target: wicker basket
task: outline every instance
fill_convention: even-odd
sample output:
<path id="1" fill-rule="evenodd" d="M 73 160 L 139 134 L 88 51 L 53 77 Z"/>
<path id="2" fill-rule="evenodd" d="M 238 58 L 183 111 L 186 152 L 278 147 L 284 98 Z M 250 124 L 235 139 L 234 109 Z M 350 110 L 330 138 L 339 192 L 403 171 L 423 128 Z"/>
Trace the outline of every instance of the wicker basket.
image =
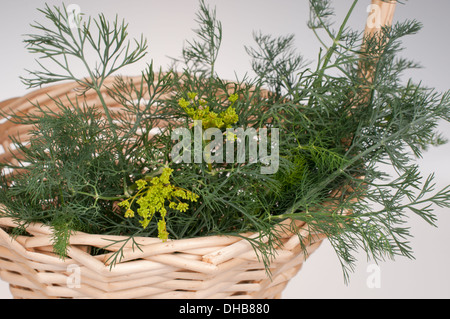
<path id="1" fill-rule="evenodd" d="M 288 281 L 299 272 L 306 255 L 302 252 L 297 234 L 286 234 L 284 246 L 277 250 L 277 257 L 271 265 L 273 277 L 269 279 L 263 265 L 258 259 L 252 247 L 246 240 L 235 237 L 214 236 L 182 240 L 170 240 L 164 243 L 156 238 L 135 238 L 141 249 L 127 247 L 122 261 L 111 268 L 104 263 L 110 254 L 93 256 L 88 253 L 90 247 L 103 247 L 111 243 L 108 239 L 118 240 L 125 238 L 77 233 L 70 238 L 71 246 L 68 253 L 69 257 L 63 260 L 52 253 L 50 228 L 39 224 L 31 225 L 27 230 L 31 236 L 20 236 L 14 240 L 3 230 L 16 225 L 9 219 L 3 217 L 0 221 L 0 278 L 10 283 L 11 294 L 16 298 L 94 298 L 98 299 L 113 298 L 127 299 L 132 298 L 168 298 L 197 299 L 212 298 L 216 299 L 229 298 L 279 298 Z M 307 245 L 307 255 L 311 254 L 320 244 L 324 237 L 318 237 Z M 107 248 L 113 251 L 120 246 L 111 246 Z"/>
<path id="2" fill-rule="evenodd" d="M 125 246 L 124 255 L 120 262 L 111 267 L 108 263 L 109 256 L 121 248 L 129 237 L 94 235 L 79 232 L 71 236 L 68 257 L 64 260 L 52 253 L 52 228 L 41 224 L 33 224 L 27 228 L 28 236 L 10 237 L 8 229 L 17 226 L 12 219 L 3 217 L 0 221 L 0 278 L 10 283 L 10 289 L 14 297 L 19 298 L 197 298 L 277 298 L 291 277 L 296 275 L 306 257 L 319 246 L 324 237 L 319 235 L 304 239 L 309 242 L 300 243 L 298 234 L 287 231 L 288 227 L 281 225 L 277 231 L 284 232 L 283 241 L 284 245 L 277 250 L 275 259 L 271 264 L 271 278 L 269 278 L 263 262 L 259 260 L 254 248 L 247 240 L 237 237 L 218 236 L 178 240 L 170 240 L 164 243 L 158 238 L 134 238 L 139 248 L 134 247 L 130 240 Z M 63 83 L 35 91 L 23 97 L 9 100 L 0 104 L 0 110 L 28 113 L 35 111 L 30 101 L 35 101 L 51 109 L 56 107 L 54 99 L 63 99 L 81 98 L 78 91 L 79 87 L 76 83 Z M 0 142 L 4 150 L 0 156 L 0 161 L 13 160 L 13 154 L 17 152 L 11 142 L 9 136 L 19 136 L 22 143 L 28 140 L 28 127 L 6 121 L 0 125 Z M 95 92 L 86 92 L 83 99 L 91 105 L 100 105 Z M 89 253 L 93 247 L 107 249 L 109 253 L 93 256 Z M 120 109 L 120 105 L 112 99 L 107 102 L 111 112 Z M 296 224 L 305 234 L 309 232 L 305 224 Z M 112 78 L 105 82 L 105 87 L 112 85 Z M 137 84 L 141 77 L 131 79 Z M 253 233 L 244 236 L 255 236 Z M 119 243 L 111 245 L 112 241 Z"/>
<path id="3" fill-rule="evenodd" d="M 64 260 L 52 253 L 52 228 L 41 224 L 33 224 L 27 227 L 27 235 L 11 237 L 8 230 L 17 226 L 11 218 L 0 217 L 0 278 L 9 283 L 12 295 L 16 298 L 181 298 L 221 298 L 278 298 L 290 279 L 297 274 L 306 258 L 319 247 L 325 236 L 309 232 L 308 225 L 300 222 L 296 224 L 298 232 L 293 233 L 281 223 L 277 229 L 283 233 L 282 245 L 277 248 L 276 254 L 270 265 L 271 277 L 267 274 L 264 263 L 260 260 L 248 240 L 233 236 L 214 236 L 163 242 L 157 238 L 134 238 L 140 249 L 134 248 L 131 242 L 126 243 L 123 258 L 111 268 L 108 264 L 109 257 L 124 244 L 111 245 L 112 241 L 125 241 L 129 237 L 110 236 L 77 232 L 71 236 L 68 257 Z M 77 96 L 77 83 L 65 83 L 37 90 L 23 97 L 11 99 L 0 103 L 0 110 L 12 110 L 18 112 L 33 112 L 33 107 L 28 101 L 36 101 L 51 108 L 54 103 L 49 97 L 65 99 Z M 12 159 L 15 151 L 9 136 L 18 136 L 23 141 L 27 140 L 29 127 L 14 124 L 9 121 L 0 121 L 0 162 Z M 373 0 L 381 9 L 382 24 L 391 23 L 394 4 Z M 86 92 L 85 99 L 90 105 L 99 104 L 95 92 Z M 93 247 L 106 248 L 108 253 L 93 256 L 89 253 Z M 114 99 L 106 101 L 112 112 L 120 107 Z M 367 33 L 374 30 L 365 28 Z"/>

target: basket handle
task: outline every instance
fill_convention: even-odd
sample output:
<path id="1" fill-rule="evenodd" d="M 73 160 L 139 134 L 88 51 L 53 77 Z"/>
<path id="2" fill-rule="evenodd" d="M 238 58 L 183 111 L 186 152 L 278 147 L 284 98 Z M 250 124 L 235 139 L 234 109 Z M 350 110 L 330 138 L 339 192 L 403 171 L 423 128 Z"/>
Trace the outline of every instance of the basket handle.
<path id="1" fill-rule="evenodd" d="M 369 14 L 366 21 L 363 44 L 362 45 L 362 52 L 364 52 L 365 42 L 366 38 L 371 38 L 375 36 L 380 32 L 383 27 L 392 25 L 395 10 L 397 2 L 396 0 L 372 0 L 368 8 Z M 360 70 L 364 77 L 371 82 L 372 80 L 374 70 L 372 68 L 364 69 L 360 64 Z"/>
<path id="2" fill-rule="evenodd" d="M 396 0 L 372 0 L 370 6 L 368 7 L 369 15 L 366 21 L 365 31 L 365 35 L 371 35 L 375 33 L 380 31 L 383 26 L 392 25 L 394 15 L 397 2 Z"/>

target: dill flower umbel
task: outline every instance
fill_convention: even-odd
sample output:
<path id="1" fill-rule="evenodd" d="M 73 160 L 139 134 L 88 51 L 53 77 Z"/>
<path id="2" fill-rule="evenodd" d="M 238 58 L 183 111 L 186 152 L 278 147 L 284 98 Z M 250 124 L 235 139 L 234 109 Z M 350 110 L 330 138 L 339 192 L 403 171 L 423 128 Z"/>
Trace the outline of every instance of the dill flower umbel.
<path id="1" fill-rule="evenodd" d="M 199 106 L 196 105 L 196 98 L 198 94 L 194 92 L 191 92 L 187 94 L 189 101 L 184 98 L 180 98 L 178 101 L 178 105 L 183 109 L 192 120 L 196 121 L 201 119 L 203 129 L 213 128 L 213 127 L 221 129 L 224 128 L 231 128 L 233 124 L 235 124 L 238 122 L 239 118 L 233 105 L 238 100 L 239 96 L 237 93 L 233 94 L 227 99 L 232 103 L 224 112 L 218 113 L 210 110 L 209 106 L 206 105 L 206 101 L 202 100 L 198 100 Z"/>
<path id="2" fill-rule="evenodd" d="M 139 222 L 145 230 L 157 212 L 161 216 L 157 223 L 158 236 L 161 240 L 166 241 L 169 235 L 167 231 L 165 218 L 168 212 L 167 208 L 171 209 L 175 211 L 185 212 L 189 209 L 189 204 L 181 200 L 196 202 L 199 196 L 191 191 L 172 185 L 170 179 L 173 169 L 166 167 L 162 170 L 161 175 L 151 178 L 150 180 L 142 179 L 136 181 L 137 192 L 132 197 L 122 201 L 119 206 L 126 209 L 125 218 L 133 218 L 135 213 L 132 207 L 135 202 L 138 206 L 136 212 L 140 218 Z"/>

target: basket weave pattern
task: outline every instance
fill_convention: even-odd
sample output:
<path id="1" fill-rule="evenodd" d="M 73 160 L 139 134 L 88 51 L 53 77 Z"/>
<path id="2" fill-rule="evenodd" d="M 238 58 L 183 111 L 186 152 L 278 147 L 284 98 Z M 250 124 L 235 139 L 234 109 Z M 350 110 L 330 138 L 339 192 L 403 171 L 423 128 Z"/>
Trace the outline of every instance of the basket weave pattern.
<path id="1" fill-rule="evenodd" d="M 14 298 L 280 298 L 281 292 L 292 277 L 296 275 L 305 260 L 320 244 L 325 236 L 311 236 L 307 226 L 299 222 L 300 236 L 281 227 L 283 235 L 282 243 L 270 265 L 271 277 L 267 272 L 264 265 L 248 241 L 238 237 L 214 236 L 163 242 L 157 238 L 133 238 L 139 247 L 125 240 L 129 237 L 97 235 L 78 232 L 71 236 L 68 257 L 64 260 L 54 254 L 52 248 L 52 228 L 41 224 L 33 224 L 27 227 L 28 235 L 11 237 L 8 230 L 17 226 L 12 219 L 0 217 L 0 278 L 10 283 L 10 289 Z M 0 103 L 0 110 L 28 113 L 35 111 L 31 101 L 52 109 L 56 106 L 50 97 L 62 100 L 80 98 L 76 83 L 64 83 L 34 91 L 25 96 Z M 27 141 L 29 127 L 3 120 L 0 124 L 0 161 L 14 161 L 13 154 L 17 151 L 8 136 L 17 136 L 23 142 Z M 88 91 L 82 98 L 88 105 L 100 105 L 96 93 Z M 113 266 L 109 265 L 111 255 L 123 247 L 123 258 Z M 112 115 L 120 109 L 120 105 L 112 99 L 106 101 Z M 90 254 L 93 247 L 106 249 L 107 253 L 95 256 Z M 104 84 L 111 85 L 113 78 Z M 257 236 L 254 234 L 245 234 L 245 236 Z M 299 238 L 305 238 L 301 244 Z"/>
<path id="2" fill-rule="evenodd" d="M 125 248 L 124 259 L 110 268 L 105 261 L 109 258 L 110 254 L 93 256 L 88 253 L 91 247 L 103 247 L 115 240 L 124 239 L 117 236 L 106 236 L 77 233 L 70 238 L 71 245 L 67 258 L 63 260 L 52 253 L 51 238 L 51 228 L 38 224 L 31 225 L 27 230 L 31 236 L 19 236 L 13 239 L 3 230 L 16 225 L 9 218 L 0 218 L 0 278 L 10 283 L 10 290 L 15 298 L 94 298 L 98 299 L 113 298 L 127 299 L 132 298 L 217 298 L 278 298 L 290 279 L 297 274 L 306 258 L 319 246 L 323 239 L 319 237 L 308 243 L 306 251 L 302 251 L 298 234 L 286 234 L 283 247 L 277 249 L 277 255 L 271 264 L 272 278 L 268 277 L 263 263 L 259 261 L 251 245 L 244 239 L 236 237 L 213 236 L 193 239 L 171 240 L 163 243 L 157 238 L 135 238 L 140 250 L 130 245 Z M 112 253 L 122 245 L 114 245 L 107 247 Z"/>

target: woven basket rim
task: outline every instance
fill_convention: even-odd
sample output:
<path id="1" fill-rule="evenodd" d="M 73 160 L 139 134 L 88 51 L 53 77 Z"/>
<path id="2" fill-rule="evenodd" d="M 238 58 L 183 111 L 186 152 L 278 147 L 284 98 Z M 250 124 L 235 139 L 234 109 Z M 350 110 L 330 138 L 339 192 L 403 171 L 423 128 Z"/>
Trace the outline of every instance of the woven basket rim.
<path id="1" fill-rule="evenodd" d="M 242 251 L 252 249 L 252 247 L 248 239 L 254 239 L 261 236 L 256 232 L 250 232 L 238 234 L 210 235 L 189 238 L 173 239 L 169 239 L 165 242 L 156 237 L 95 234 L 86 233 L 81 231 L 74 231 L 69 239 L 70 247 L 82 245 L 106 249 L 112 251 L 120 245 L 111 245 L 111 242 L 120 242 L 133 238 L 137 246 L 143 246 L 143 250 L 133 248 L 132 242 L 125 246 L 124 256 L 121 262 L 124 262 L 138 258 L 143 258 L 161 253 L 173 252 L 186 247 L 197 248 L 220 244 L 235 245 L 231 248 L 221 249 L 214 253 L 205 255 L 203 261 L 216 265 L 237 255 Z M 275 226 L 274 231 L 283 232 L 281 239 L 285 241 L 290 240 L 288 244 L 284 243 L 280 243 L 283 249 L 291 249 L 302 240 L 305 247 L 314 243 L 322 240 L 328 236 L 312 232 L 309 226 L 304 222 L 296 220 L 286 219 Z M 24 245 L 28 248 L 38 247 L 45 244 L 51 245 L 53 232 L 50 226 L 37 222 L 32 222 L 24 228 L 31 235 L 28 240 L 24 240 Z M 17 227 L 20 225 L 10 217 L 2 217 L 0 207 L 0 231 L 7 235 L 12 239 L 14 238 L 4 229 Z M 39 241 L 33 240 L 34 234 L 42 235 L 46 236 L 46 242 L 42 238 Z M 112 253 L 103 254 L 105 265 L 109 265 L 108 260 Z M 299 231 L 293 232 L 294 227 Z M 264 236 L 261 240 L 267 240 Z M 234 253 L 233 249 L 238 249 Z"/>
<path id="2" fill-rule="evenodd" d="M 297 274 L 304 262 L 321 244 L 326 237 L 321 234 L 307 242 L 301 243 L 298 234 L 286 234 L 282 245 L 276 249 L 276 256 L 271 264 L 269 273 L 247 240 L 236 236 L 208 236 L 189 239 L 173 239 L 163 243 L 159 238 L 139 237 L 135 240 L 142 240 L 141 249 L 129 249 L 124 252 L 124 259 L 112 266 L 104 263 L 109 254 L 91 255 L 89 249 L 99 243 L 104 244 L 105 235 L 78 233 L 72 235 L 67 258 L 62 259 L 51 251 L 51 227 L 38 223 L 33 223 L 25 227 L 31 236 L 12 236 L 6 232 L 5 228 L 17 226 L 13 219 L 6 217 L 0 217 L 0 278 L 10 283 L 10 289 L 15 298 L 94 298 L 98 299 L 111 298 L 186 298 L 278 298 L 290 279 Z M 68 270 L 72 265 L 81 270 L 83 285 L 78 289 L 70 289 L 63 286 L 71 275 Z M 115 236 L 108 239 L 117 239 L 122 236 Z M 111 252 L 118 247 L 110 246 Z"/>

